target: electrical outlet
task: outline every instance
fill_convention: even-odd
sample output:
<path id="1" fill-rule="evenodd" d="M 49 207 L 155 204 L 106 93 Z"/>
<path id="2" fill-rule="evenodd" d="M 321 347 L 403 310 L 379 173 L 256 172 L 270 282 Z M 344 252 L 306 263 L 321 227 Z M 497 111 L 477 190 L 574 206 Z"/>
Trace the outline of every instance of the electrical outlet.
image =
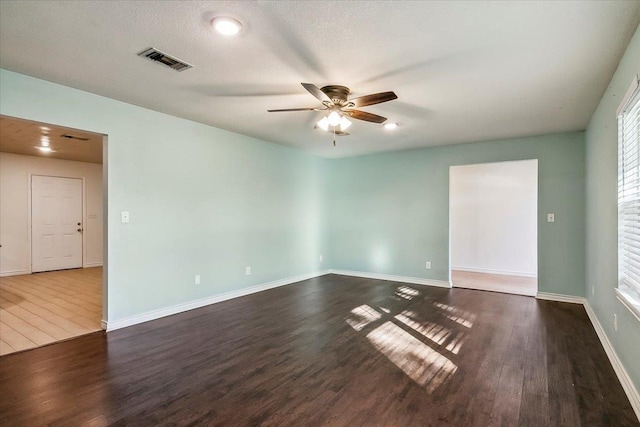
<path id="1" fill-rule="evenodd" d="M 322 262 L 323 261 L 323 257 L 321 254 L 319 257 L 319 262 Z"/>
<path id="2" fill-rule="evenodd" d="M 247 266 L 245 270 L 245 273 L 248 277 L 251 273 L 251 267 L 249 266 Z"/>
<path id="3" fill-rule="evenodd" d="M 201 279 L 200 275 L 195 275 L 195 282 L 194 280 L 195 285 L 197 285 L 201 284 Z"/>
<path id="4" fill-rule="evenodd" d="M 431 269 L 431 262 L 429 261 L 428 260 L 425 264 L 425 268 L 427 269 Z"/>
<path id="5" fill-rule="evenodd" d="M 617 318 L 617 314 L 614 313 L 614 330 L 617 331 L 618 329 Z"/>

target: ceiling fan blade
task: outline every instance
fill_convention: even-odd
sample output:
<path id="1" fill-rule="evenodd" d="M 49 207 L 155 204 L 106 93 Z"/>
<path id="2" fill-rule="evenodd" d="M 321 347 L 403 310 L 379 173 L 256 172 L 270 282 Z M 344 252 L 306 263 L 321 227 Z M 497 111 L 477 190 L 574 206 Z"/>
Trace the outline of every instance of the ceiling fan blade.
<path id="1" fill-rule="evenodd" d="M 319 100 L 322 101 L 332 102 L 330 98 L 315 85 L 310 83 L 301 83 L 304 88 L 315 97 Z"/>
<path id="2" fill-rule="evenodd" d="M 348 110 L 343 112 L 355 119 L 371 122 L 377 123 L 381 123 L 386 122 L 387 118 L 378 115 L 363 111 L 359 110 Z"/>
<path id="3" fill-rule="evenodd" d="M 355 107 L 362 107 L 381 103 L 390 101 L 398 98 L 396 94 L 391 91 L 387 92 L 383 92 L 374 94 L 367 95 L 349 100 L 354 104 Z"/>
<path id="4" fill-rule="evenodd" d="M 282 112 L 301 111 L 317 111 L 320 109 L 316 108 L 293 108 L 291 109 L 271 109 L 266 111 L 271 112 Z"/>

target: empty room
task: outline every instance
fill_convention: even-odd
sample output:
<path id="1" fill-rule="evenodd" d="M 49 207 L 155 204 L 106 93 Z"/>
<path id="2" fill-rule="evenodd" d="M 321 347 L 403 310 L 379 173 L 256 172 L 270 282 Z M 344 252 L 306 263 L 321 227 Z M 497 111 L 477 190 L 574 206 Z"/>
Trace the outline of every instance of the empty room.
<path id="1" fill-rule="evenodd" d="M 26 1 L 0 0 L 0 424 L 4 426 L 70 425 L 375 426 L 640 426 L 640 1 Z"/>

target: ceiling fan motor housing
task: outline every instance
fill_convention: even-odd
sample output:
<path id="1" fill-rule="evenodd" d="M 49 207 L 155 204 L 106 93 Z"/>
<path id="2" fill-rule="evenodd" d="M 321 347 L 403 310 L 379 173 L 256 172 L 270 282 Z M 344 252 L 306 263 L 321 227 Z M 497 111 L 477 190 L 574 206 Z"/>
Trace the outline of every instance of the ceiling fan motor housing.
<path id="1" fill-rule="evenodd" d="M 341 105 L 346 104 L 350 91 L 348 87 L 337 85 L 329 85 L 321 88 L 320 90 L 326 94 L 330 98 L 334 104 Z"/>

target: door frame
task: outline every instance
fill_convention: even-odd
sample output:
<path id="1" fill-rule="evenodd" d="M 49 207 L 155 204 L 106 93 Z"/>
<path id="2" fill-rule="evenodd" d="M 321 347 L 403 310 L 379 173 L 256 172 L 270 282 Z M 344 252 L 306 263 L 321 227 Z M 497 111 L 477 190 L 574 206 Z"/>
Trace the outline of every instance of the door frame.
<path id="1" fill-rule="evenodd" d="M 45 174 L 28 171 L 28 185 L 27 189 L 28 197 L 28 210 L 29 214 L 27 219 L 28 225 L 28 238 L 29 242 L 28 261 L 28 274 L 33 274 L 33 268 L 32 263 L 33 259 L 32 222 L 33 211 L 32 210 L 32 176 L 42 176 L 60 178 L 81 179 L 82 189 L 82 224 L 83 229 L 82 238 L 82 268 L 87 268 L 86 261 L 87 257 L 86 255 L 87 245 L 84 230 L 87 219 L 86 196 L 86 192 L 85 177 L 83 176 Z"/>
<path id="2" fill-rule="evenodd" d="M 540 255 L 540 192 L 540 160 L 536 157 L 530 158 L 482 161 L 471 163 L 450 164 L 448 168 L 448 188 L 447 192 L 448 200 L 448 260 L 448 264 L 449 282 L 452 288 L 456 288 L 453 282 L 453 264 L 452 259 L 453 253 L 452 232 L 453 226 L 451 216 L 452 216 L 451 201 L 451 172 L 453 167 L 462 166 L 484 165 L 487 164 L 512 162 L 527 161 L 536 161 L 536 183 L 537 187 L 536 192 L 536 296 L 539 292 L 539 287 L 540 267 L 539 263 Z M 523 294 L 513 294 L 520 295 L 529 296 Z"/>
<path id="3" fill-rule="evenodd" d="M 72 129 L 79 129 L 97 134 L 102 137 L 102 151 L 103 155 L 102 162 L 102 219 L 103 241 L 102 246 L 103 250 L 102 263 L 103 270 L 102 277 L 102 317 L 101 326 L 103 330 L 107 330 L 107 323 L 109 315 L 108 305 L 109 301 L 109 235 L 108 231 L 109 213 L 109 160 L 109 138 L 108 134 L 83 127 L 70 126 L 64 122 L 46 122 L 36 117 L 16 116 L 4 114 L 0 114 L 0 116 L 20 120 L 24 120 L 41 124 L 46 126 L 48 125 L 64 127 Z M 27 177 L 27 207 L 28 213 L 27 224 L 28 252 L 27 256 L 28 260 L 28 274 L 32 274 L 31 257 L 31 177 L 34 173 L 28 170 Z M 86 215 L 83 214 L 83 220 L 86 224 Z M 83 198 L 86 204 L 86 193 Z M 83 179 L 83 188 L 85 187 Z"/>

